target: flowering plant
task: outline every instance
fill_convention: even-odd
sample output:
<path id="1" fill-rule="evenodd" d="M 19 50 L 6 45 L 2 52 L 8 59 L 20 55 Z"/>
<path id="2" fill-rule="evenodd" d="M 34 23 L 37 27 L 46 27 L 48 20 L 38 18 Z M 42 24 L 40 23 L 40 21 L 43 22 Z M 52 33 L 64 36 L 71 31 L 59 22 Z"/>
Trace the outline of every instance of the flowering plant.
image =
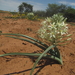
<path id="1" fill-rule="evenodd" d="M 34 15 L 34 13 L 28 13 L 27 15 L 27 19 L 32 20 L 39 20 L 37 16 Z"/>
<path id="2" fill-rule="evenodd" d="M 21 40 L 26 41 L 35 45 L 39 47 L 43 50 L 45 51 L 42 53 L 13 53 L 1 54 L 0 57 L 4 56 L 13 55 L 18 55 L 33 56 L 37 56 L 38 57 L 34 65 L 33 66 L 32 70 L 31 71 L 30 75 L 32 75 L 33 72 L 37 64 L 40 60 L 42 57 L 48 58 L 52 59 L 56 61 L 60 64 L 63 65 L 62 57 L 61 56 L 58 48 L 56 47 L 61 44 L 58 43 L 64 43 L 66 41 L 72 39 L 70 38 L 67 39 L 66 37 L 70 36 L 70 34 L 68 34 L 68 29 L 67 24 L 65 24 L 66 19 L 62 16 L 57 14 L 53 15 L 52 17 L 48 18 L 44 21 L 42 23 L 43 25 L 38 31 L 39 36 L 45 40 L 49 42 L 49 46 L 46 44 L 38 40 L 28 36 L 21 34 L 6 33 L 2 33 L 2 31 L 0 31 L 0 35 L 6 35 L 8 37 Z M 50 42 L 52 44 L 50 47 Z"/>
<path id="3" fill-rule="evenodd" d="M 28 13 L 27 16 L 34 16 L 34 13 Z"/>
<path id="4" fill-rule="evenodd" d="M 28 19 L 32 20 L 34 16 L 34 13 L 28 13 L 27 16 Z"/>
<path id="5" fill-rule="evenodd" d="M 42 27 L 38 30 L 39 36 L 43 39 L 44 39 L 54 45 L 60 45 L 60 43 L 64 43 L 64 42 L 69 40 L 72 38 L 68 38 L 67 40 L 67 37 L 64 41 L 63 38 L 66 37 L 70 36 L 70 34 L 68 34 L 68 27 L 66 23 L 65 24 L 66 19 L 66 17 L 65 19 L 62 15 L 56 14 L 53 15 L 53 16 L 49 18 L 48 17 L 45 19 L 46 20 L 42 22 Z"/>

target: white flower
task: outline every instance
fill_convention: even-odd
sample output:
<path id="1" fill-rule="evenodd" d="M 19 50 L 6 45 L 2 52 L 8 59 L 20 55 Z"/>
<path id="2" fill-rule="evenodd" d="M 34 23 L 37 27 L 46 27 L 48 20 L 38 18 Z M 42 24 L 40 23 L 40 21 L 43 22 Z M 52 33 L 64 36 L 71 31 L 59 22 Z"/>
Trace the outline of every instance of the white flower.
<path id="1" fill-rule="evenodd" d="M 53 38 L 55 38 L 55 35 L 53 35 Z"/>
<path id="2" fill-rule="evenodd" d="M 28 13 L 27 16 L 34 16 L 34 13 Z"/>
<path id="3" fill-rule="evenodd" d="M 53 44 L 54 42 L 54 45 L 56 40 L 57 42 L 57 38 L 59 38 L 58 41 L 60 38 L 60 41 L 63 37 L 63 35 L 67 35 L 68 34 L 67 30 L 68 31 L 67 23 L 66 25 L 65 22 L 66 19 L 62 16 L 56 14 L 54 15 L 53 16 L 49 18 L 48 17 L 45 19 L 46 20 L 42 22 L 42 28 L 40 28 L 39 32 L 38 32 L 40 37 L 52 43 Z"/>

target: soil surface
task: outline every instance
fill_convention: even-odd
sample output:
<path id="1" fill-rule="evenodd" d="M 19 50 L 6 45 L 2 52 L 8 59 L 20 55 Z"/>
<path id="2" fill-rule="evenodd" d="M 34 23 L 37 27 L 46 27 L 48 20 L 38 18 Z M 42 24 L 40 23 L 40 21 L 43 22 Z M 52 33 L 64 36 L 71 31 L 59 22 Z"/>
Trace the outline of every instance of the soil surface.
<path id="1" fill-rule="evenodd" d="M 63 63 L 63 65 L 57 64 L 55 61 L 53 64 L 52 60 L 48 59 L 41 59 L 34 71 L 33 75 L 75 75 L 75 25 L 70 25 L 70 23 L 68 23 L 69 29 L 69 33 L 73 34 L 72 35 L 71 37 L 72 39 L 68 45 L 63 46 L 59 47 L 61 55 L 62 55 L 64 65 Z M 37 36 L 37 32 L 41 25 L 41 21 L 33 21 L 25 19 L 7 19 L 3 17 L 11 15 L 8 13 L 0 13 L 0 31 L 2 31 L 2 33 L 17 33 L 27 35 L 34 38 L 38 39 Z M 0 57 L 0 75 L 29 75 L 32 67 L 33 67 L 34 64 L 36 60 L 36 58 L 32 57 L 20 56 L 16 56 L 16 55 L 14 56 L 10 56 Z M 14 52 L 29 53 L 39 53 L 44 50 L 42 50 L 42 49 L 28 42 L 19 40 L 17 39 L 10 38 L 8 37 L 3 36 L 5 35 L 0 35 L 0 54 L 2 54 Z"/>

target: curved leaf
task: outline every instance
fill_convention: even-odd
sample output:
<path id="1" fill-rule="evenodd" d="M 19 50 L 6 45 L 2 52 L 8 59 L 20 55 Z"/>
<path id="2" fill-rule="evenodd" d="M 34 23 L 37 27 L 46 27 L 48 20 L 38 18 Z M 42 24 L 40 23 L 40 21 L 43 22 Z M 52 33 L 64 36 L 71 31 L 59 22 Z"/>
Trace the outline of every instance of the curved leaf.
<path id="1" fill-rule="evenodd" d="M 12 35 L 25 37 L 34 41 L 42 45 L 47 48 L 48 48 L 48 46 L 42 42 L 38 40 L 26 35 L 20 34 L 8 33 L 1 33 L 0 35 Z"/>
<path id="2" fill-rule="evenodd" d="M 44 50 L 47 49 L 42 46 L 38 44 L 37 43 L 27 39 L 17 37 L 11 36 L 7 36 L 5 37 L 9 37 L 21 40 L 26 41 L 35 45 L 39 47 Z"/>
<path id="3" fill-rule="evenodd" d="M 39 61 L 44 55 L 45 54 L 51 49 L 56 46 L 53 45 L 49 47 L 48 47 L 38 58 L 35 63 L 30 74 L 31 75 L 32 75 L 33 72 L 36 66 Z"/>
<path id="4" fill-rule="evenodd" d="M 5 54 L 1 54 L 0 57 L 7 56 L 15 55 L 19 55 L 30 56 L 37 56 L 37 57 L 41 55 L 43 53 L 7 53 Z M 59 62 L 59 64 L 63 64 L 62 61 L 61 57 L 60 59 L 52 55 L 50 55 L 44 54 L 43 57 L 48 58 L 55 60 Z"/>

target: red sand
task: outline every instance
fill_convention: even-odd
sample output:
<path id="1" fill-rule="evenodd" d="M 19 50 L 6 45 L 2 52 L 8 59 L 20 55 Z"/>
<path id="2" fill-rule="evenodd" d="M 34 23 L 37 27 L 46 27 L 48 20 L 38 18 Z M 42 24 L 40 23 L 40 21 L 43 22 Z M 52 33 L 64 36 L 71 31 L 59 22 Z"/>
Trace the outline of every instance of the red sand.
<path id="1" fill-rule="evenodd" d="M 62 66 L 58 64 L 54 63 L 56 64 L 52 64 L 51 61 L 52 60 L 46 59 L 42 59 L 37 66 L 37 67 L 34 72 L 34 75 L 75 75 L 75 26 L 71 26 L 69 23 L 69 32 L 74 35 L 70 36 L 72 37 L 72 41 L 70 42 L 71 43 L 63 47 L 59 47 L 63 60 L 64 64 Z M 29 75 L 32 67 L 34 64 L 35 59 L 30 57 L 20 56 L 7 56 L 5 57 L 0 57 L 0 75 Z M 2 33 L 17 33 L 24 34 L 30 36 L 34 38 L 38 38 L 36 37 L 36 33 L 40 26 L 41 21 L 32 21 L 24 19 L 16 19 L 18 20 L 12 19 L 6 19 L 2 17 L 6 16 L 10 14 L 6 13 L 8 14 L 4 13 L 0 13 L 0 30 L 4 32 Z M 13 52 L 19 52 L 28 53 L 37 52 L 41 51 L 41 49 L 34 45 L 30 43 L 16 39 L 11 38 L 7 37 L 4 37 L 2 34 L 0 37 L 0 54 L 8 53 Z"/>

